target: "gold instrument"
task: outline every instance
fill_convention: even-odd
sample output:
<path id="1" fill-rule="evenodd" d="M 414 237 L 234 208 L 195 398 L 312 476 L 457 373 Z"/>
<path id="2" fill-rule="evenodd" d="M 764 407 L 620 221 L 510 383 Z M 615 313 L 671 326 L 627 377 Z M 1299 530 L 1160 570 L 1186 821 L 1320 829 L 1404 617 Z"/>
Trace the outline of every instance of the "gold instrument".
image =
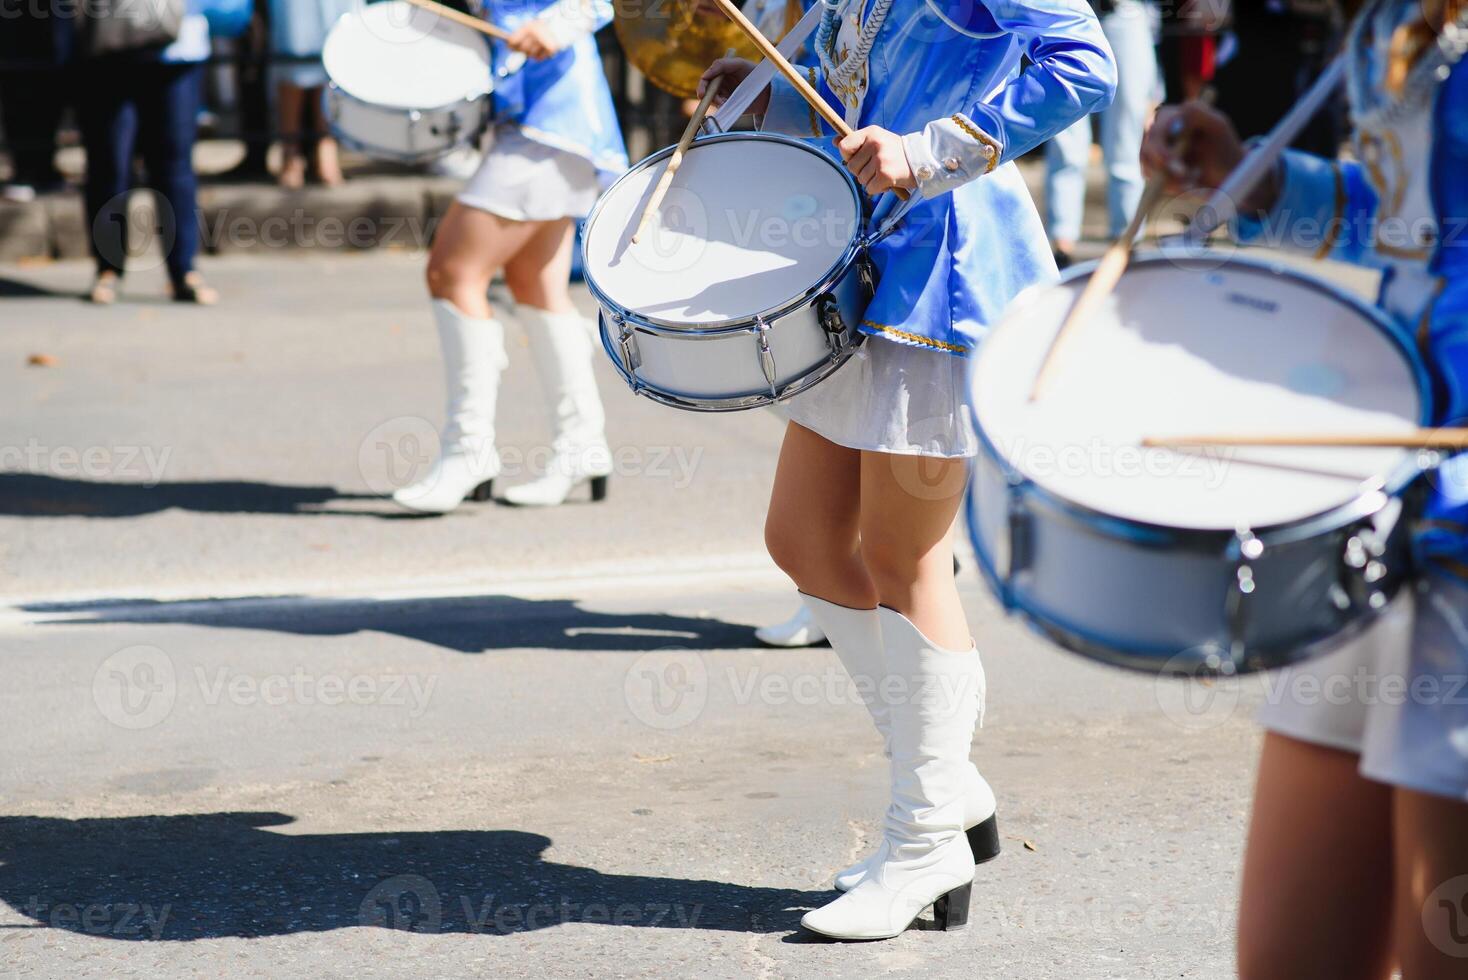
<path id="1" fill-rule="evenodd" d="M 738 27 L 714 10 L 699 10 L 699 0 L 614 0 L 614 29 L 628 59 L 656 86 L 680 98 L 688 99 L 695 96 L 700 77 L 707 68 L 732 48 L 737 56 L 757 61 L 759 55 L 755 46 Z"/>

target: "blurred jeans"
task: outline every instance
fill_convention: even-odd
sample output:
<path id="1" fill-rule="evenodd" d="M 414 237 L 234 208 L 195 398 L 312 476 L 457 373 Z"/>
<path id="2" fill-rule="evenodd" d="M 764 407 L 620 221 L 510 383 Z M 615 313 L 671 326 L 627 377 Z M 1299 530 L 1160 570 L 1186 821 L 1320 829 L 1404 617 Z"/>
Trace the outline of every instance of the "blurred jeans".
<path id="1" fill-rule="evenodd" d="M 99 271 L 122 272 L 127 255 L 127 193 L 132 189 L 134 149 L 142 159 L 148 185 L 157 195 L 158 230 L 171 281 L 177 285 L 191 269 L 200 243 L 196 177 L 191 157 L 196 135 L 204 66 L 196 63 L 131 62 L 125 64 L 97 59 L 84 68 L 77 101 L 87 158 L 86 202 L 93 254 Z"/>
<path id="2" fill-rule="evenodd" d="M 1118 71 L 1118 83 L 1114 103 L 1100 114 L 1100 139 L 1107 172 L 1107 196 L 1110 237 L 1115 238 L 1125 229 L 1140 198 L 1144 184 L 1139 159 L 1146 118 L 1159 89 L 1159 73 L 1154 36 L 1154 12 L 1150 4 L 1139 0 L 1116 0 L 1113 11 L 1101 17 L 1102 28 L 1113 50 Z M 1092 121 L 1087 116 L 1053 138 L 1046 147 L 1048 229 L 1052 242 L 1059 240 L 1075 241 L 1080 238 L 1084 208 L 1085 178 L 1092 139 Z"/>

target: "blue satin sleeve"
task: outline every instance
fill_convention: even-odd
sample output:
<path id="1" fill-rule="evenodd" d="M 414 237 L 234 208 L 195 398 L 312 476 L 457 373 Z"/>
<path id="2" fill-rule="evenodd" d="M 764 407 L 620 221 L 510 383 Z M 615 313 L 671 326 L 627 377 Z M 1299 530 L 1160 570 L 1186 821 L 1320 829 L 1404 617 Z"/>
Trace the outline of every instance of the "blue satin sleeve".
<path id="1" fill-rule="evenodd" d="M 1269 214 L 1236 218 L 1233 233 L 1241 243 L 1273 247 L 1356 264 L 1371 264 L 1373 229 L 1380 201 L 1361 164 L 1345 160 L 1330 160 L 1291 149 L 1282 156 L 1279 168 L 1280 196 Z"/>
<path id="2" fill-rule="evenodd" d="M 1108 107 L 1114 97 L 1117 79 L 1114 57 L 1098 20 L 1087 3 L 1077 0 L 992 0 L 976 7 L 969 29 L 981 31 L 988 26 L 983 15 L 987 12 L 994 26 L 1019 40 L 1028 64 L 997 91 L 975 102 L 967 111 L 976 124 L 999 143 L 999 164 L 1013 160 L 1043 143 L 1089 113 Z"/>

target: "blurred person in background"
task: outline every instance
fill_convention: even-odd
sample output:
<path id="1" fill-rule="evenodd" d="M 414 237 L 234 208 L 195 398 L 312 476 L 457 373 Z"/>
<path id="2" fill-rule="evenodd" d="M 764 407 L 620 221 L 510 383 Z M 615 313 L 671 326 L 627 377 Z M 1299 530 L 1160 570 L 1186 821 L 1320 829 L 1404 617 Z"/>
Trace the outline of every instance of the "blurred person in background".
<path id="1" fill-rule="evenodd" d="M 1343 21 L 1340 6 L 1333 0 L 1232 0 L 1229 24 L 1220 38 L 1214 80 L 1215 106 L 1232 120 L 1242 139 L 1266 135 L 1323 71 L 1342 43 Z M 1310 153 L 1334 157 L 1345 135 L 1345 100 L 1340 97 L 1314 118 L 1293 145 Z"/>
<path id="2" fill-rule="evenodd" d="M 0 198 L 16 201 L 32 200 L 38 193 L 51 192 L 65 187 L 64 177 L 55 165 L 56 135 L 69 94 L 73 35 L 69 19 L 56 15 L 46 3 L 26 3 L 6 11 L 0 31 L 0 126 L 11 159 L 12 177 L 0 186 Z"/>
<path id="3" fill-rule="evenodd" d="M 504 324 L 488 301 L 488 287 L 500 271 L 515 302 L 514 315 L 525 328 L 555 432 L 543 471 L 534 480 L 509 488 L 501 499 L 521 506 L 555 506 L 584 484 L 594 502 L 605 497 L 613 460 L 605 436 L 605 417 L 594 375 L 594 325 L 576 309 L 568 291 L 576 220 L 589 214 L 601 191 L 625 171 L 629 163 L 594 33 L 611 20 L 611 4 L 602 0 L 491 0 L 482 15 L 511 33 L 510 40 L 492 43 L 493 63 L 506 67 L 494 90 L 495 120 L 480 167 L 456 197 L 436 231 L 426 271 L 430 305 L 440 341 L 447 399 L 438 455 L 423 479 L 392 494 L 396 502 L 415 513 L 442 514 L 457 508 L 466 498 L 487 501 L 502 467 L 494 433 L 500 378 L 508 364 Z"/>
<path id="4" fill-rule="evenodd" d="M 1161 93 L 1156 51 L 1157 8 L 1145 0 L 1090 0 L 1115 55 L 1118 74 L 1116 96 L 1111 106 L 1098 113 L 1100 140 L 1107 176 L 1108 238 L 1120 237 L 1138 206 L 1144 184 L 1139 157 L 1146 121 Z M 1087 171 L 1092 143 L 1092 121 L 1087 116 L 1053 138 L 1046 146 L 1047 176 L 1046 180 L 1047 224 L 1057 264 L 1062 269 L 1073 263 L 1082 228 Z"/>
<path id="5" fill-rule="evenodd" d="M 276 66 L 277 121 L 283 152 L 277 181 L 286 189 L 300 189 L 310 175 L 329 187 L 339 185 L 344 180 L 335 139 L 329 133 L 322 105 L 322 91 L 328 80 L 320 59 L 327 34 L 340 17 L 352 11 L 356 0 L 269 0 L 269 24 L 272 53 L 278 57 L 310 60 Z"/>
<path id="6" fill-rule="evenodd" d="M 195 4 L 185 10 L 172 43 L 87 55 L 78 67 L 77 104 L 87 161 L 85 204 L 97 274 L 88 297 L 97 304 L 114 303 L 127 258 L 128 228 L 127 200 L 134 183 L 134 150 L 141 156 L 149 184 L 156 192 L 160 234 L 173 300 L 209 306 L 218 301 L 218 293 L 204 281 L 193 265 L 199 246 L 197 180 L 192 159 L 200 107 L 204 66 L 211 53 L 209 23 Z"/>

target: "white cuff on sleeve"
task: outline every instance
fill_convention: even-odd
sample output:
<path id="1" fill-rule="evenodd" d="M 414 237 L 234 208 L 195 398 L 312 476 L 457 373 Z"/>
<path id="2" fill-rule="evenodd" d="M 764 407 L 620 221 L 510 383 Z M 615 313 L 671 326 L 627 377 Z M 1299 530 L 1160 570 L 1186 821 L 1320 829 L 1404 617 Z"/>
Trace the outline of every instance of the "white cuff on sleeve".
<path id="1" fill-rule="evenodd" d="M 953 190 L 960 185 L 992 171 L 997 165 L 1002 155 L 1002 149 L 998 141 L 975 125 L 966 115 L 956 115 L 928 123 L 921 132 L 903 135 L 904 150 L 923 196 L 930 199 Z"/>

